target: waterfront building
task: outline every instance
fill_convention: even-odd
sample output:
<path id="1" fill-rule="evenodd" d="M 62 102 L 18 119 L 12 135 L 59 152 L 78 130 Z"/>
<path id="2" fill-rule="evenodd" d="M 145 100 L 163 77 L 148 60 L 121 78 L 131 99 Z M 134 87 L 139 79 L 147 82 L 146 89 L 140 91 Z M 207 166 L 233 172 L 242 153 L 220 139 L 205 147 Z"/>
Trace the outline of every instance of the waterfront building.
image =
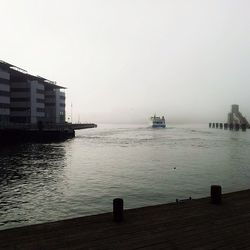
<path id="1" fill-rule="evenodd" d="M 62 87 L 59 86 L 54 84 L 48 81 L 44 83 L 45 88 L 44 93 L 45 103 L 45 121 L 49 123 L 51 122 L 54 123 L 61 123 L 65 122 L 65 92 L 62 91 Z"/>
<path id="2" fill-rule="evenodd" d="M 39 122 L 53 124 L 65 123 L 65 96 L 64 87 L 58 85 L 54 82 L 39 76 L 35 76 L 30 74 L 26 71 L 13 65 L 0 61 L 0 124 L 9 123 L 36 124 Z"/>
<path id="3" fill-rule="evenodd" d="M 0 123 L 7 123 L 9 122 L 10 112 L 10 74 L 8 70 L 8 66 L 9 67 L 7 63 L 1 63 L 0 70 Z"/>

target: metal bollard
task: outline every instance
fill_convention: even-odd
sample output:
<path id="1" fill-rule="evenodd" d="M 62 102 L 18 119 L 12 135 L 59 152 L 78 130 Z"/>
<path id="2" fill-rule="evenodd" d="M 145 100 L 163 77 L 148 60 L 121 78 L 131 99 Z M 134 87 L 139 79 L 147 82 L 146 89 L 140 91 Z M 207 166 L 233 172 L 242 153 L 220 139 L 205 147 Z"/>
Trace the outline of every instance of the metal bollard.
<path id="1" fill-rule="evenodd" d="M 221 203 L 221 199 L 222 189 L 220 185 L 212 185 L 211 188 L 211 203 L 214 204 L 219 204 Z"/>
<path id="2" fill-rule="evenodd" d="M 113 220 L 116 222 L 122 222 L 123 220 L 123 210 L 124 212 L 123 203 L 123 199 L 119 198 L 115 198 L 113 201 Z"/>

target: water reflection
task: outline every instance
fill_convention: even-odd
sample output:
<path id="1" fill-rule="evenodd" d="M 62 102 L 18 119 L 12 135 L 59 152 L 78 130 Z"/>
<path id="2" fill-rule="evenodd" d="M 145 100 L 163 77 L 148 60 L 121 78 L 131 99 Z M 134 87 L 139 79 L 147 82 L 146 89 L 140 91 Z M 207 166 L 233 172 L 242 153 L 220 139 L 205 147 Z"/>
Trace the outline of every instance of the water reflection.
<path id="1" fill-rule="evenodd" d="M 246 132 L 238 132 L 219 130 L 213 130 L 206 127 L 197 128 L 184 125 L 167 129 L 153 130 L 147 127 L 121 127 L 99 128 L 95 130 L 86 130 L 77 132 L 76 138 L 59 144 L 33 144 L 8 147 L 0 149 L 0 230 L 21 225 L 32 224 L 110 211 L 112 198 L 123 197 L 126 201 L 127 208 L 170 202 L 187 197 L 197 198 L 209 195 L 209 185 L 214 184 L 219 184 L 223 186 L 223 191 L 228 192 L 248 188 L 250 175 L 249 166 L 250 157 L 249 153 L 250 139 L 250 134 Z"/>
<path id="2" fill-rule="evenodd" d="M 42 208 L 48 202 L 54 199 L 56 194 L 58 195 L 58 191 L 60 184 L 63 180 L 63 170 L 65 166 L 65 148 L 64 144 L 28 144 L 22 145 L 10 146 L 6 148 L 2 148 L 0 154 L 0 217 L 1 225 L 29 221 L 35 220 L 35 214 L 31 211 L 35 209 L 39 211 L 38 207 Z"/>
<path id="3" fill-rule="evenodd" d="M 53 170 L 63 167 L 63 160 L 65 157 L 65 150 L 63 145 L 46 145 L 32 144 L 30 145 L 18 145 L 20 146 L 6 148 L 1 150 L 0 157 L 0 183 L 1 187 L 9 184 L 13 182 L 17 183 L 19 181 L 21 182 L 31 178 L 35 175 L 42 175 L 47 176 L 48 172 L 53 173 L 53 172 L 57 173 L 58 172 Z M 60 167 L 55 163 L 60 163 Z M 46 178 L 43 180 L 46 181 Z"/>

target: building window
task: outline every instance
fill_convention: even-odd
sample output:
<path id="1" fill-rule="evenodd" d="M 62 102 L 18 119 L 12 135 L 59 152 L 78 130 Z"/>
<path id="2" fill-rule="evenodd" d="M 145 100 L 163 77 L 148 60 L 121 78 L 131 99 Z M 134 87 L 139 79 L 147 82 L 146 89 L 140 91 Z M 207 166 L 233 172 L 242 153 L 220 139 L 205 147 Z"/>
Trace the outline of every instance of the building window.
<path id="1" fill-rule="evenodd" d="M 37 112 L 45 112 L 45 109 L 43 108 L 37 108 L 37 110 L 36 108 Z"/>
<path id="2" fill-rule="evenodd" d="M 30 89 L 28 88 L 11 88 L 11 92 L 30 92 Z"/>
<path id="3" fill-rule="evenodd" d="M 30 108 L 18 107 L 11 107 L 11 109 L 10 107 L 11 111 L 30 111 Z"/>
<path id="4" fill-rule="evenodd" d="M 54 103 L 45 103 L 45 106 L 50 107 L 55 107 L 57 105 Z"/>
<path id="5" fill-rule="evenodd" d="M 10 81 L 9 83 L 9 80 L 0 78 L 0 84 L 9 85 Z"/>
<path id="6" fill-rule="evenodd" d="M 44 103 L 44 99 L 38 98 L 36 99 L 37 103 Z"/>
<path id="7" fill-rule="evenodd" d="M 30 117 L 12 117 L 14 116 L 10 117 L 10 121 L 16 123 L 30 123 Z"/>
<path id="8" fill-rule="evenodd" d="M 36 93 L 37 91 L 37 94 L 44 94 L 45 91 L 40 89 L 37 89 Z"/>
<path id="9" fill-rule="evenodd" d="M 10 96 L 10 92 L 8 91 L 4 91 L 0 90 L 0 96 L 10 97 L 8 96 Z"/>
<path id="10" fill-rule="evenodd" d="M 65 104 L 64 103 L 60 103 L 60 107 L 65 107 Z"/>
<path id="11" fill-rule="evenodd" d="M 29 102 L 30 100 L 30 98 L 10 98 L 10 101 L 13 102 Z"/>
<path id="12" fill-rule="evenodd" d="M 9 116 L 7 115 L 0 115 L 0 123 L 8 123 L 9 121 Z"/>
<path id="13" fill-rule="evenodd" d="M 4 103 L 0 103 L 0 108 L 9 108 L 10 106 L 10 104 Z"/>
<path id="14" fill-rule="evenodd" d="M 45 106 L 50 107 L 55 107 L 55 103 L 45 103 Z"/>
<path id="15" fill-rule="evenodd" d="M 45 97 L 48 98 L 55 99 L 55 95 L 50 95 L 52 94 L 46 95 L 45 93 Z"/>

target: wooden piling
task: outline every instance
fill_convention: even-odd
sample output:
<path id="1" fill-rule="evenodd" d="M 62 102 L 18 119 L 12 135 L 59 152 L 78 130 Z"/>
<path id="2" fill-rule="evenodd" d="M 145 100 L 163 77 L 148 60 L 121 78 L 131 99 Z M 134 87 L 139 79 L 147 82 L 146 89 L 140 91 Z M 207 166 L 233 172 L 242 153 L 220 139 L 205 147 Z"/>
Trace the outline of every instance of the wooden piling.
<path id="1" fill-rule="evenodd" d="M 235 124 L 235 130 L 238 131 L 239 131 L 240 127 L 240 125 L 239 124 Z"/>
<path id="2" fill-rule="evenodd" d="M 211 203 L 214 204 L 220 204 L 221 202 L 221 196 L 222 190 L 220 185 L 212 185 L 211 188 L 210 192 L 211 196 Z"/>
<path id="3" fill-rule="evenodd" d="M 220 127 L 219 126 L 219 123 L 216 123 L 216 128 Z"/>
<path id="4" fill-rule="evenodd" d="M 247 124 L 241 124 L 241 127 L 242 131 L 246 131 L 247 126 L 245 125 Z"/>
<path id="5" fill-rule="evenodd" d="M 215 128 L 215 123 L 214 124 L 213 122 L 212 127 Z"/>
<path id="6" fill-rule="evenodd" d="M 223 129 L 223 123 L 220 123 L 220 129 Z"/>
<path id="7" fill-rule="evenodd" d="M 228 123 L 224 123 L 224 129 L 227 130 L 228 128 Z"/>
<path id="8" fill-rule="evenodd" d="M 124 208 L 122 207 L 124 206 L 123 199 L 119 198 L 117 198 L 113 200 L 113 220 L 116 222 L 122 222 L 123 220 L 123 212 Z"/>

